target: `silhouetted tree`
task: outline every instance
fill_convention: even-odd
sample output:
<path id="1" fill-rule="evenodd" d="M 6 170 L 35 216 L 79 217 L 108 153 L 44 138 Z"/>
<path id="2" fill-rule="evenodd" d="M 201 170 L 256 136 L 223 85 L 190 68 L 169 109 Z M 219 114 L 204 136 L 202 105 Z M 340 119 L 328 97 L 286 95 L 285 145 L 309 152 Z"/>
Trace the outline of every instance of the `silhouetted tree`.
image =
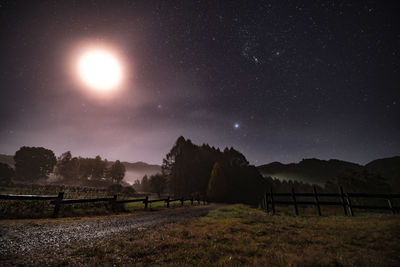
<path id="1" fill-rule="evenodd" d="M 200 147 L 193 144 L 189 139 L 187 140 L 182 136 L 177 139 L 175 144 L 163 161 L 162 169 L 163 173 L 168 179 L 170 192 L 177 196 L 184 196 L 184 197 L 199 193 L 203 195 L 206 193 L 209 179 L 214 163 L 221 158 L 221 152 L 209 147 L 207 144 Z"/>
<path id="2" fill-rule="evenodd" d="M 103 161 L 99 155 L 93 160 L 93 164 L 91 176 L 91 180 L 99 180 L 103 178 L 104 178 L 106 169 L 107 161 Z"/>
<path id="3" fill-rule="evenodd" d="M 14 157 L 16 172 L 16 177 L 23 180 L 33 182 L 39 179 L 48 177 L 48 174 L 52 172 L 57 161 L 53 151 L 46 149 L 42 147 L 28 147 L 24 146 L 19 149 L 16 153 Z"/>
<path id="4" fill-rule="evenodd" d="M 94 159 L 78 157 L 78 164 L 79 180 L 83 183 L 84 183 L 91 177 L 93 170 L 93 160 Z"/>
<path id="5" fill-rule="evenodd" d="M 144 192 L 150 192 L 150 189 L 149 180 L 147 176 L 148 175 L 144 175 L 142 179 L 141 185 L 143 193 Z"/>
<path id="6" fill-rule="evenodd" d="M 162 166 L 163 174 L 167 176 L 170 187 L 170 191 L 175 195 L 180 196 L 188 196 L 197 194 L 206 195 L 212 170 L 215 163 L 219 162 L 227 182 L 227 197 L 222 201 L 233 202 L 239 202 L 255 204 L 260 197 L 261 191 L 264 193 L 266 185 L 258 171 L 254 166 L 250 166 L 243 154 L 232 148 L 226 148 L 223 153 L 220 150 L 205 144 L 201 146 L 194 145 L 189 139 L 187 140 L 182 136 L 177 139 L 175 144 L 165 158 Z"/>
<path id="7" fill-rule="evenodd" d="M 157 174 L 150 176 L 149 182 L 151 191 L 157 193 L 159 197 L 165 190 L 167 185 L 167 181 L 165 176 L 161 174 Z"/>
<path id="8" fill-rule="evenodd" d="M 226 180 L 226 176 L 225 176 L 219 163 L 217 162 L 216 162 L 213 167 L 211 174 L 210 180 L 209 181 L 207 193 L 207 197 L 209 200 L 218 202 L 219 201 L 223 201 L 227 199 L 227 196 L 228 184 Z"/>
<path id="9" fill-rule="evenodd" d="M 126 170 L 124 165 L 118 160 L 116 162 L 112 164 L 109 171 L 109 175 L 113 183 L 120 183 L 123 179 L 125 175 Z"/>
<path id="10" fill-rule="evenodd" d="M 188 159 L 184 154 L 188 153 L 188 148 L 190 140 L 187 142 L 182 136 L 177 139 L 175 144 L 170 151 L 163 160 L 162 169 L 163 173 L 169 180 L 170 190 L 176 195 L 182 196 L 184 192 L 184 186 L 185 180 L 183 176 L 185 172 L 185 169 L 189 166 Z"/>
<path id="11" fill-rule="evenodd" d="M 7 185 L 11 184 L 12 178 L 16 177 L 15 176 L 15 172 L 14 169 L 9 166 L 9 165 L 4 163 L 0 163 L 0 185 Z"/>
<path id="12" fill-rule="evenodd" d="M 70 151 L 66 151 L 68 152 L 63 153 L 58 159 L 56 166 L 55 173 L 59 175 L 63 176 L 64 183 L 65 182 L 70 183 L 74 183 L 78 181 L 80 177 L 79 168 L 79 159 L 75 157 L 72 157 L 72 155 Z"/>

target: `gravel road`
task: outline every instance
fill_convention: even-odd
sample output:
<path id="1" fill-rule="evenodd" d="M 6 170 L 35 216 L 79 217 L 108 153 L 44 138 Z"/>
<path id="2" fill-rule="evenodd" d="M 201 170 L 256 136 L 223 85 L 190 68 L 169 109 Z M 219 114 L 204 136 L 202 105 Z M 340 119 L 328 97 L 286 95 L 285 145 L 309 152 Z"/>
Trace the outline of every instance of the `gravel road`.
<path id="1" fill-rule="evenodd" d="M 212 209 L 216 208 L 218 205 L 209 205 L 207 206 L 198 206 L 150 212 L 142 214 L 136 214 L 125 216 L 115 216 L 109 218 L 72 222 L 37 224 L 28 223 L 6 226 L 0 226 L 0 255 L 23 254 L 36 249 L 52 248 L 61 247 L 69 243 L 82 242 L 86 242 L 94 240 L 114 237 L 118 234 L 121 234 L 133 231 L 139 231 L 165 224 L 173 223 L 188 218 L 201 216 L 206 214 Z"/>

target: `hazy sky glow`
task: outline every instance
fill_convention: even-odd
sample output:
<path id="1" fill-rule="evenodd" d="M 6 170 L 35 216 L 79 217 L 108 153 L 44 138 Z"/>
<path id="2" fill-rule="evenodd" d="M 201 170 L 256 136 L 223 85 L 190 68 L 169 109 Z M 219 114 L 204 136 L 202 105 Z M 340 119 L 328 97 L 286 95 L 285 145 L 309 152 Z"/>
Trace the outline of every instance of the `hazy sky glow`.
<path id="1" fill-rule="evenodd" d="M 325 159 L 336 158 L 363 163 L 379 157 L 398 155 L 400 150 L 400 50 L 399 7 L 396 1 L 370 1 L 365 4 L 353 4 L 348 1 L 317 1 L 308 6 L 304 1 L 282 2 L 233 1 L 219 4 L 213 1 L 61 1 L 22 2 L 1 4 L 0 9 L 1 47 L 0 76 L 1 91 L 0 108 L 0 153 L 13 154 L 22 145 L 50 147 L 57 155 L 70 149 L 74 155 L 89 156 L 100 155 L 110 160 L 143 161 L 159 164 L 180 134 L 198 144 L 205 143 L 218 147 L 233 146 L 243 153 L 255 165 L 273 161 L 290 162 L 312 157 Z M 117 89 L 107 93 L 89 90 L 76 73 L 77 56 L 88 46 L 108 48 L 123 67 L 123 78 Z"/>

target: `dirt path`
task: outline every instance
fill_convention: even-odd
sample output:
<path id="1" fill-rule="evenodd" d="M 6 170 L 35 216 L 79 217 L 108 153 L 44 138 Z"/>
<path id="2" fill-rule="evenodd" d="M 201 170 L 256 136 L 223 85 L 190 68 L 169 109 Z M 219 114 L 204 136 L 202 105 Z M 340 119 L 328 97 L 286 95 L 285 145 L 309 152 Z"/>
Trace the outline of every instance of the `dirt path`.
<path id="1" fill-rule="evenodd" d="M 97 239 L 101 239 L 115 237 L 115 235 L 135 231 L 139 231 L 164 224 L 173 223 L 185 219 L 205 215 L 211 210 L 217 207 L 217 205 L 209 205 L 207 206 L 199 206 L 158 211 L 128 216 L 119 216 L 102 219 L 73 222 L 37 225 L 28 223 L 0 227 L 0 255 L 23 254 L 36 249 L 52 248 L 61 247 L 69 243 L 82 242 L 86 242 Z"/>

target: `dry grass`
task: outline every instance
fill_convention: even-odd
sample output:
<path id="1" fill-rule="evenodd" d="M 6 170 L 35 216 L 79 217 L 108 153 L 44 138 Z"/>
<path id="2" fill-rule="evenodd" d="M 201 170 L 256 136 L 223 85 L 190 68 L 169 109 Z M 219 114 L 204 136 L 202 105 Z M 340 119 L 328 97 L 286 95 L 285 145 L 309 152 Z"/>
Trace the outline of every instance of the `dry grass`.
<path id="1" fill-rule="evenodd" d="M 93 198 L 110 197 L 110 193 L 104 189 L 88 188 L 82 187 L 64 186 L 46 185 L 48 186 L 32 185 L 17 185 L 19 186 L 7 187 L 0 187 L 0 194 L 33 195 L 56 195 L 61 191 L 65 193 L 63 197 L 66 199 Z M 54 209 L 54 205 L 50 204 L 50 201 L 36 200 L 28 200 L 24 201 L 18 200 L 0 200 L 0 219 L 23 218 L 46 218 L 51 217 Z M 64 205 L 59 216 L 80 216 L 91 215 L 108 214 L 112 213 L 110 210 L 109 204 L 105 202 L 101 202 L 97 203 L 83 203 L 68 205 Z"/>
<path id="2" fill-rule="evenodd" d="M 132 203 L 128 203 L 124 204 L 124 210 L 127 211 L 132 211 L 143 210 L 145 205 L 141 202 L 134 202 Z M 162 201 L 163 202 L 157 202 L 149 203 L 148 206 L 149 209 L 154 210 L 162 209 L 167 207 L 166 202 Z M 182 202 L 178 201 L 173 201 L 175 202 L 170 202 L 170 207 L 180 207 Z M 187 206 L 191 205 L 191 201 L 187 200 L 183 202 L 185 206 Z M 159 199 L 159 197 L 154 195 L 149 198 L 150 200 L 155 199 Z M 198 205 L 197 201 L 194 201 L 194 205 Z M 202 205 L 202 204 L 203 203 L 199 204 Z"/>
<path id="3" fill-rule="evenodd" d="M 62 265 L 99 265 L 103 266 L 124 265 L 164 265 L 181 266 L 198 265 L 202 266 L 239 265 L 272 266 L 341 266 L 400 266 L 400 217 L 387 214 L 360 214 L 356 217 L 331 216 L 323 217 L 296 217 L 288 215 L 270 216 L 259 210 L 240 205 L 233 205 L 210 212 L 207 216 L 177 224 L 166 225 L 155 230 L 142 231 L 108 241 L 44 251 L 20 260 L 22 264 L 28 263 Z"/>

